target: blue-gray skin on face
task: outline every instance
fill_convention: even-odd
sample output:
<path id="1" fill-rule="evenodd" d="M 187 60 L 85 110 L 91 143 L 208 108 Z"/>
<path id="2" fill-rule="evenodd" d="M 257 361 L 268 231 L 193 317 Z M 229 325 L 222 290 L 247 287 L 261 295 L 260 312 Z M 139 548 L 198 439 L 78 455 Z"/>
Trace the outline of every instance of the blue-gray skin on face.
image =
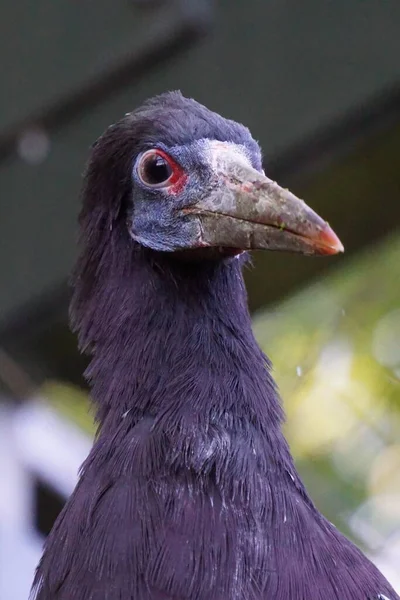
<path id="1" fill-rule="evenodd" d="M 301 200 L 265 176 L 247 146 L 214 140 L 202 139 L 186 146 L 167 147 L 161 144 L 140 154 L 135 160 L 132 175 L 132 200 L 129 215 L 129 229 L 134 240 L 154 250 L 171 252 L 201 248 L 221 248 L 281 250 L 311 254 L 329 254 L 344 250 L 341 243 L 328 225 Z M 149 162 L 154 166 L 155 156 L 164 168 L 166 180 L 153 184 L 147 180 L 149 175 L 142 176 Z M 252 161 L 260 168 L 255 170 Z"/>

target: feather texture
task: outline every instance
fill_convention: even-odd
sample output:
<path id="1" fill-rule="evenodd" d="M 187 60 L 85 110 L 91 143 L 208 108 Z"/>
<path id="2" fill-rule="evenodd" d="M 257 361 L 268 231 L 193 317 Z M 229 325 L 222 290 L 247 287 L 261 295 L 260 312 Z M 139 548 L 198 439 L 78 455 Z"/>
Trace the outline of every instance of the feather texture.
<path id="1" fill-rule="evenodd" d="M 385 579 L 365 556 L 317 511 L 300 480 L 281 429 L 284 414 L 268 361 L 253 338 L 242 271 L 246 257 L 190 265 L 140 247 L 128 236 L 123 205 L 130 190 L 126 164 L 131 161 L 132 139 L 141 140 L 143 124 L 137 116 L 131 118 L 129 135 L 124 135 L 126 123 L 108 131 L 94 148 L 86 179 L 82 217 L 82 246 L 74 281 L 75 291 L 72 307 L 72 324 L 79 334 L 81 348 L 93 354 L 87 374 L 100 428 L 91 452 L 82 468 L 79 482 L 46 542 L 44 554 L 37 571 L 32 596 L 37 600 L 337 600 L 400 599 Z M 196 121 L 192 116 L 190 133 L 182 127 L 176 135 L 193 137 L 193 123 L 215 135 L 208 112 Z M 228 124 L 219 138 L 230 139 L 235 131 L 246 137 L 247 133 Z M 145 111 L 158 110 L 172 100 L 165 99 L 146 104 Z"/>

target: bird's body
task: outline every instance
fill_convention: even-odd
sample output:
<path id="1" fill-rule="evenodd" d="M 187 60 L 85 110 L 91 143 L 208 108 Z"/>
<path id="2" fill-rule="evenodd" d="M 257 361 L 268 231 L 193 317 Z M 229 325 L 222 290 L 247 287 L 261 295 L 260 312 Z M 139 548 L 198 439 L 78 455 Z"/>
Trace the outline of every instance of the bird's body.
<path id="1" fill-rule="evenodd" d="M 155 232 L 134 215 L 127 216 L 123 172 L 127 165 L 121 144 L 123 128 L 115 128 L 95 148 L 86 185 L 86 197 L 82 219 L 84 249 L 77 267 L 72 315 L 82 346 L 94 353 L 88 374 L 99 422 L 99 432 L 75 490 L 50 535 L 35 579 L 34 596 L 38 600 L 381 600 L 400 600 L 392 588 L 367 558 L 317 511 L 299 478 L 281 429 L 283 413 L 269 363 L 253 337 L 242 273 L 245 255 L 189 260 L 186 255 L 157 250 L 151 246 L 168 243 L 171 234 Z M 213 112 L 204 126 L 196 121 L 196 104 L 176 96 L 198 129 L 197 138 L 238 143 L 228 126 L 224 135 L 212 129 Z M 175 96 L 168 95 L 159 101 L 151 136 L 146 128 L 145 141 L 163 135 L 156 117 Z M 164 132 L 163 143 L 183 144 L 178 134 Z M 247 139 L 249 156 L 257 148 Z M 129 161 L 139 153 L 147 147 L 131 151 Z M 153 240 L 147 246 L 131 239 Z M 182 127 L 182 135 L 195 135 Z M 246 144 L 246 131 L 243 127 L 242 143 Z M 129 236 L 126 221 L 134 231 Z M 207 137 L 201 127 L 211 129 Z"/>

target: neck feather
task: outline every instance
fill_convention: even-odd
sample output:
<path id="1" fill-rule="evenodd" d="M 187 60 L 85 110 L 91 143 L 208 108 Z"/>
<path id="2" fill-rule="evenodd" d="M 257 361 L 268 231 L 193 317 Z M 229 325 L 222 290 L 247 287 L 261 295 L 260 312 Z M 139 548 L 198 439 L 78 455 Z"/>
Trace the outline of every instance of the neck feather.
<path id="1" fill-rule="evenodd" d="M 235 415 L 270 427 L 280 425 L 282 412 L 271 374 L 269 362 L 259 348 L 253 336 L 241 268 L 241 259 L 233 259 L 227 262 L 189 264 L 176 261 L 146 252 L 137 252 L 129 275 L 112 283 L 105 295 L 108 310 L 98 312 L 100 334 L 95 344 L 92 362 L 87 374 L 93 385 L 93 397 L 100 410 L 101 421 L 110 410 L 120 415 L 127 410 L 154 413 L 170 408 L 215 413 L 228 410 Z"/>
<path id="2" fill-rule="evenodd" d="M 242 259 L 190 264 L 173 260 L 169 257 L 138 249 L 133 254 L 129 269 L 124 265 L 107 274 L 106 284 L 98 289 L 88 323 L 81 317 L 81 331 L 91 332 L 93 358 L 86 374 L 92 386 L 92 395 L 97 411 L 100 433 L 104 437 L 121 430 L 121 422 L 137 423 L 141 420 L 150 418 L 164 431 L 181 432 L 181 438 L 189 439 L 191 434 L 201 440 L 201 431 L 212 445 L 213 438 L 235 431 L 252 452 L 292 469 L 292 461 L 281 431 L 283 414 L 278 393 L 270 372 L 270 363 L 258 346 L 253 336 L 242 272 Z"/>

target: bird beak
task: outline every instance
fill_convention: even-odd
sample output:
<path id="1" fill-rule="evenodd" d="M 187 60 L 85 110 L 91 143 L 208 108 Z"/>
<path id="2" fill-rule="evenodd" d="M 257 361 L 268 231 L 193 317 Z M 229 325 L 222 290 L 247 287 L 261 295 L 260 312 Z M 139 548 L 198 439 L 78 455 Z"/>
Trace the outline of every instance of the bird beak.
<path id="1" fill-rule="evenodd" d="M 330 226 L 299 198 L 250 166 L 245 158 L 239 152 L 225 149 L 221 143 L 219 148 L 213 149 L 212 167 L 218 184 L 213 186 L 209 195 L 194 205 L 183 210 L 185 214 L 197 215 L 200 222 L 200 234 L 197 246 L 206 247 L 220 247 L 244 250 L 260 249 L 296 252 L 311 255 L 332 255 L 343 251 L 344 247 Z"/>

